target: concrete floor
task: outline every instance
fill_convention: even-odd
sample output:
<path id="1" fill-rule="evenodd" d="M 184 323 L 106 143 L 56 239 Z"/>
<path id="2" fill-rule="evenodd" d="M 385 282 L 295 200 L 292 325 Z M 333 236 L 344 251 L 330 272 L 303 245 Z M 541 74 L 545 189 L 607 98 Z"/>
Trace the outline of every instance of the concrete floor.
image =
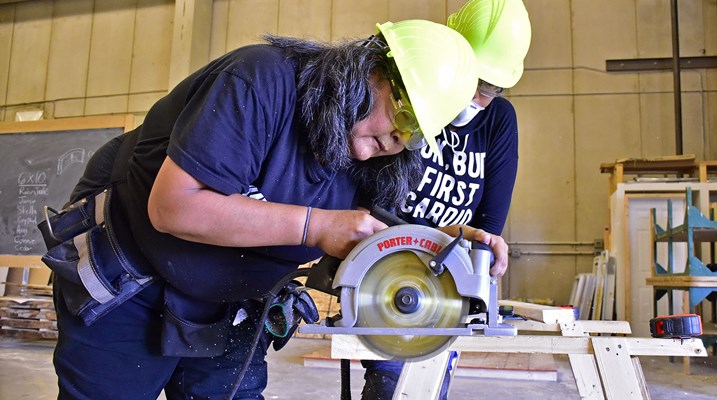
<path id="1" fill-rule="evenodd" d="M 44 400 L 55 399 L 57 395 L 56 380 L 51 362 L 54 341 L 31 341 L 0 337 L 0 400 Z M 265 394 L 266 399 L 316 399 L 327 400 L 340 398 L 340 373 L 338 369 L 309 367 L 304 367 L 301 356 L 327 346 L 327 341 L 295 338 L 280 352 L 269 351 L 270 382 Z M 717 399 L 717 361 L 715 356 L 704 358 L 694 358 L 691 365 L 692 375 L 683 374 L 681 360 L 671 363 L 667 357 L 640 357 L 641 362 L 652 400 L 674 400 L 683 399 L 698 400 Z M 497 399 L 526 400 L 543 399 L 567 400 L 580 398 L 566 356 L 556 356 L 558 371 L 558 382 L 549 382 L 457 377 L 451 386 L 450 400 Z M 354 399 L 359 399 L 363 383 L 362 370 L 353 370 L 351 382 Z"/>

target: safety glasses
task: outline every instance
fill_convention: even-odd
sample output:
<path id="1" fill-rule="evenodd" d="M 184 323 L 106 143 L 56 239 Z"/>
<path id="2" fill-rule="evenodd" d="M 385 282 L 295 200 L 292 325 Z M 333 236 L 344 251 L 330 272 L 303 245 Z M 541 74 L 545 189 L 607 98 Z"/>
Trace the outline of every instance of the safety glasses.
<path id="1" fill-rule="evenodd" d="M 408 97 L 405 91 L 397 81 L 396 77 L 401 76 L 395 71 L 390 70 L 396 67 L 393 65 L 389 69 L 388 74 L 388 78 L 391 88 L 391 99 L 394 107 L 394 111 L 391 116 L 391 120 L 394 128 L 402 134 L 405 148 L 410 151 L 419 149 L 427 145 L 427 143 L 421 130 L 413 109 L 408 101 Z"/>
<path id="2" fill-rule="evenodd" d="M 411 106 L 408 102 L 403 103 L 402 89 L 392 86 L 392 94 L 391 99 L 394 107 L 394 111 L 391 115 L 391 120 L 394 128 L 402 134 L 405 147 L 409 150 L 416 150 L 424 147 L 427 143 L 419 126 L 413 110 Z M 398 91 L 398 95 L 394 94 Z"/>
<path id="3" fill-rule="evenodd" d="M 479 79 L 478 90 L 481 95 L 492 98 L 499 97 L 503 94 L 504 88 L 499 87 Z"/>
<path id="4" fill-rule="evenodd" d="M 390 116 L 393 127 L 402 134 L 405 148 L 411 151 L 419 149 L 423 147 L 427 144 L 419 125 L 413 109 L 408 100 L 408 96 L 402 83 L 400 74 L 394 62 L 389 58 L 387 76 L 391 89 L 391 98 L 394 110 Z M 387 54 L 390 49 L 385 43 L 382 35 L 376 36 L 372 35 L 367 40 L 363 42 L 362 46 L 376 48 L 380 52 L 382 56 L 388 58 Z"/>

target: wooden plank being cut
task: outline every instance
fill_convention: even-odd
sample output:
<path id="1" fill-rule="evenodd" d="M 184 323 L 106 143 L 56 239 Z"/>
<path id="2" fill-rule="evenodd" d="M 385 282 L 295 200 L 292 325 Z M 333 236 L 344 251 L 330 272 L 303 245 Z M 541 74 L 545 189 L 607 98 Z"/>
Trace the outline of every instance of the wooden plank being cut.
<path id="1" fill-rule="evenodd" d="M 512 306 L 516 315 L 522 316 L 531 320 L 547 323 L 562 323 L 575 321 L 574 310 L 570 309 L 548 306 L 529 303 L 506 300 L 499 300 L 499 306 Z"/>
<path id="2" fill-rule="evenodd" d="M 591 337 L 571 337 L 544 335 L 520 335 L 513 337 L 460 336 L 450 345 L 450 349 L 459 351 L 502 353 L 588 354 L 593 354 Z M 624 340 L 629 354 L 637 356 L 677 356 L 706 357 L 707 353 L 702 340 L 693 338 L 684 340 L 648 338 L 629 338 L 618 338 Z M 355 335 L 345 335 L 332 335 L 332 347 L 331 354 L 332 358 L 357 359 L 387 359 L 374 353 L 365 347 Z M 609 340 L 617 337 L 604 337 Z"/>

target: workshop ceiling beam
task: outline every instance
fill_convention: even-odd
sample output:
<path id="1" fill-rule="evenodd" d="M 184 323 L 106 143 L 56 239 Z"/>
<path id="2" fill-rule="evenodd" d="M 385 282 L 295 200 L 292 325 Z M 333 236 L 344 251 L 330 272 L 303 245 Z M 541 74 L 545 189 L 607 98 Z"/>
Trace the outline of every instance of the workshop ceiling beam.
<path id="1" fill-rule="evenodd" d="M 606 60 L 606 72 L 642 72 L 662 70 L 673 70 L 673 58 L 642 58 L 640 59 L 620 59 Z M 680 69 L 717 68 L 717 56 L 702 56 L 698 57 L 680 57 Z"/>

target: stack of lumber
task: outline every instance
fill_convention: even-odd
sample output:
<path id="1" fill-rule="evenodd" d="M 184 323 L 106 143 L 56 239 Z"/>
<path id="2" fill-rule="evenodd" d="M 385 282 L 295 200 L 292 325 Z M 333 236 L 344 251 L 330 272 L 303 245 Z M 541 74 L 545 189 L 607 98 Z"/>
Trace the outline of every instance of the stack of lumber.
<path id="1" fill-rule="evenodd" d="M 0 335 L 28 339 L 56 339 L 58 335 L 55 310 L 51 297 L 36 297 L 6 296 L 0 298 Z"/>
<path id="2" fill-rule="evenodd" d="M 616 275 L 615 257 L 609 255 L 608 251 L 604 250 L 593 259 L 593 268 L 591 273 L 580 273 L 576 275 L 569 301 L 569 304 L 578 309 L 579 314 L 578 318 L 582 320 L 613 320 L 615 308 L 615 297 Z"/>

